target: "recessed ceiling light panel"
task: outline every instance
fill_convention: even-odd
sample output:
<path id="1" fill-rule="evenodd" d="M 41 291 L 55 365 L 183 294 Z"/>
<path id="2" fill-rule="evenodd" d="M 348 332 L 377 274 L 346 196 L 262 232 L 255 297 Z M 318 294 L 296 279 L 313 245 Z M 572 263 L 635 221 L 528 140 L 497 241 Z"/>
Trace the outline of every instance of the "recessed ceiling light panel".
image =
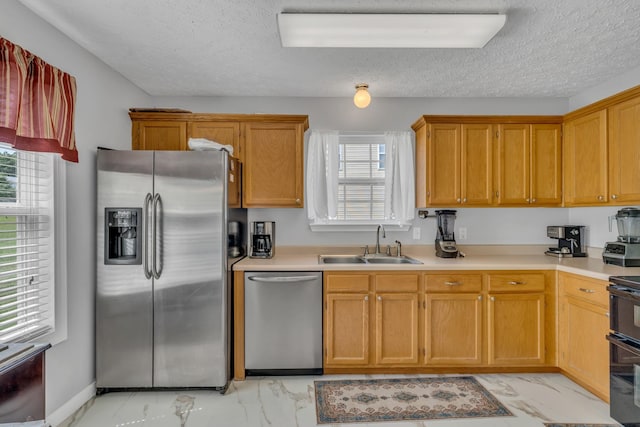
<path id="1" fill-rule="evenodd" d="M 339 47 L 362 48 L 482 48 L 491 40 L 504 25 L 507 16 L 503 14 L 345 14 L 323 13 L 282 13 L 277 15 L 282 47 Z"/>

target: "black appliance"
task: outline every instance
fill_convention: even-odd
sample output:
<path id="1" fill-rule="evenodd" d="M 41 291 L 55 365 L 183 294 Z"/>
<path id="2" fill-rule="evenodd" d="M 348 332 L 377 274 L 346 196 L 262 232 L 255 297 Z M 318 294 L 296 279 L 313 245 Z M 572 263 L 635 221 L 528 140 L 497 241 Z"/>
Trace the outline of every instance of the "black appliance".
<path id="1" fill-rule="evenodd" d="M 554 239 L 557 239 L 558 243 L 556 247 L 550 247 L 544 254 L 557 257 L 586 257 L 587 255 L 586 251 L 585 232 L 586 226 L 568 225 L 565 226 L 547 226 L 547 236 Z"/>
<path id="2" fill-rule="evenodd" d="M 250 258 L 272 258 L 275 254 L 275 222 L 269 221 L 256 221 L 252 223 L 251 229 L 250 252 Z"/>
<path id="3" fill-rule="evenodd" d="M 437 233 L 435 242 L 436 256 L 444 258 L 455 258 L 459 256 L 459 251 L 455 241 L 454 228 L 457 210 L 436 210 L 437 224 Z"/>
<path id="4" fill-rule="evenodd" d="M 640 276 L 611 276 L 608 288 L 610 295 L 610 327 L 612 331 L 606 338 L 610 343 L 610 416 L 626 427 L 635 426 L 640 426 Z"/>

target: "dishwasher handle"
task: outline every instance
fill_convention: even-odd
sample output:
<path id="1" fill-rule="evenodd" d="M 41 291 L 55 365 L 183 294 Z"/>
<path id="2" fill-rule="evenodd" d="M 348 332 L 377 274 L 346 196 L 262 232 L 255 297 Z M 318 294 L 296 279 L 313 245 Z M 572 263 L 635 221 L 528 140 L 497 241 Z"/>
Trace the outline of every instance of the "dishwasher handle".
<path id="1" fill-rule="evenodd" d="M 257 282 L 270 283 L 295 282 L 304 282 L 317 280 L 320 278 L 317 276 L 280 276 L 272 277 L 252 276 L 248 276 L 249 280 Z"/>

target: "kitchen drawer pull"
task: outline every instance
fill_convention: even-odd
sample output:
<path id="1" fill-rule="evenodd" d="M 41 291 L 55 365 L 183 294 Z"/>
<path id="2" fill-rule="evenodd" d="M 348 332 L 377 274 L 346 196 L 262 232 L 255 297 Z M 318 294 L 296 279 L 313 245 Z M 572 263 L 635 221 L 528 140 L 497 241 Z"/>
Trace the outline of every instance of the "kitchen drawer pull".
<path id="1" fill-rule="evenodd" d="M 507 283 L 510 285 L 525 285 L 526 283 L 527 282 L 519 281 L 511 281 Z"/>
<path id="2" fill-rule="evenodd" d="M 252 281 L 259 282 L 267 283 L 290 282 L 302 282 L 309 281 L 318 280 L 318 276 L 287 276 L 269 277 L 249 276 L 248 279 Z"/>
<path id="3" fill-rule="evenodd" d="M 579 288 L 580 291 L 586 293 L 595 293 L 595 290 L 591 289 L 583 288 Z"/>
<path id="4" fill-rule="evenodd" d="M 456 281 L 447 281 L 443 283 L 447 286 L 459 286 L 463 284 L 462 282 Z"/>

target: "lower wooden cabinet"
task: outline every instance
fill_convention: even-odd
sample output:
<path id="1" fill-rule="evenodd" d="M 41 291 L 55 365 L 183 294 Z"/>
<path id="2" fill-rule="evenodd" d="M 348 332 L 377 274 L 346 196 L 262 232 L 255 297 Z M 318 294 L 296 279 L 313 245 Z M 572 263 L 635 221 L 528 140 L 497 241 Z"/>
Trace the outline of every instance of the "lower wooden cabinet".
<path id="1" fill-rule="evenodd" d="M 418 292 L 414 293 L 376 293 L 375 298 L 376 315 L 375 320 L 375 364 L 380 365 L 414 365 L 418 363 L 419 359 L 418 327 L 419 323 L 418 312 Z"/>
<path id="2" fill-rule="evenodd" d="M 326 299 L 325 334 L 325 365 L 369 365 L 369 295 L 358 293 L 337 293 L 335 294 L 327 294 Z"/>
<path id="3" fill-rule="evenodd" d="M 545 366 L 555 362 L 555 358 L 546 358 L 547 344 L 555 339 L 555 333 L 545 336 L 545 321 L 555 322 L 555 316 L 546 317 L 546 292 L 554 292 L 555 286 L 546 286 L 546 273 L 520 272 L 489 273 L 479 272 L 460 273 L 384 272 L 325 272 L 325 369 L 351 367 L 355 368 L 486 367 L 526 367 Z"/>
<path id="4" fill-rule="evenodd" d="M 506 366 L 543 364 L 545 360 L 544 317 L 544 294 L 537 293 L 531 294 L 490 294 L 488 306 L 488 364 L 493 365 Z"/>
<path id="5" fill-rule="evenodd" d="M 483 321 L 483 296 L 478 294 L 426 294 L 424 319 L 425 323 L 425 354 L 424 363 L 428 365 L 445 365 L 449 366 L 460 365 L 478 365 L 482 363 L 483 335 L 482 329 Z"/>
<path id="6" fill-rule="evenodd" d="M 609 331 L 609 318 L 608 295 L 606 288 L 607 282 L 564 273 L 559 274 L 560 301 L 559 331 L 560 351 L 559 364 L 561 369 L 576 381 L 607 401 L 609 400 L 609 345 L 605 338 Z"/>

